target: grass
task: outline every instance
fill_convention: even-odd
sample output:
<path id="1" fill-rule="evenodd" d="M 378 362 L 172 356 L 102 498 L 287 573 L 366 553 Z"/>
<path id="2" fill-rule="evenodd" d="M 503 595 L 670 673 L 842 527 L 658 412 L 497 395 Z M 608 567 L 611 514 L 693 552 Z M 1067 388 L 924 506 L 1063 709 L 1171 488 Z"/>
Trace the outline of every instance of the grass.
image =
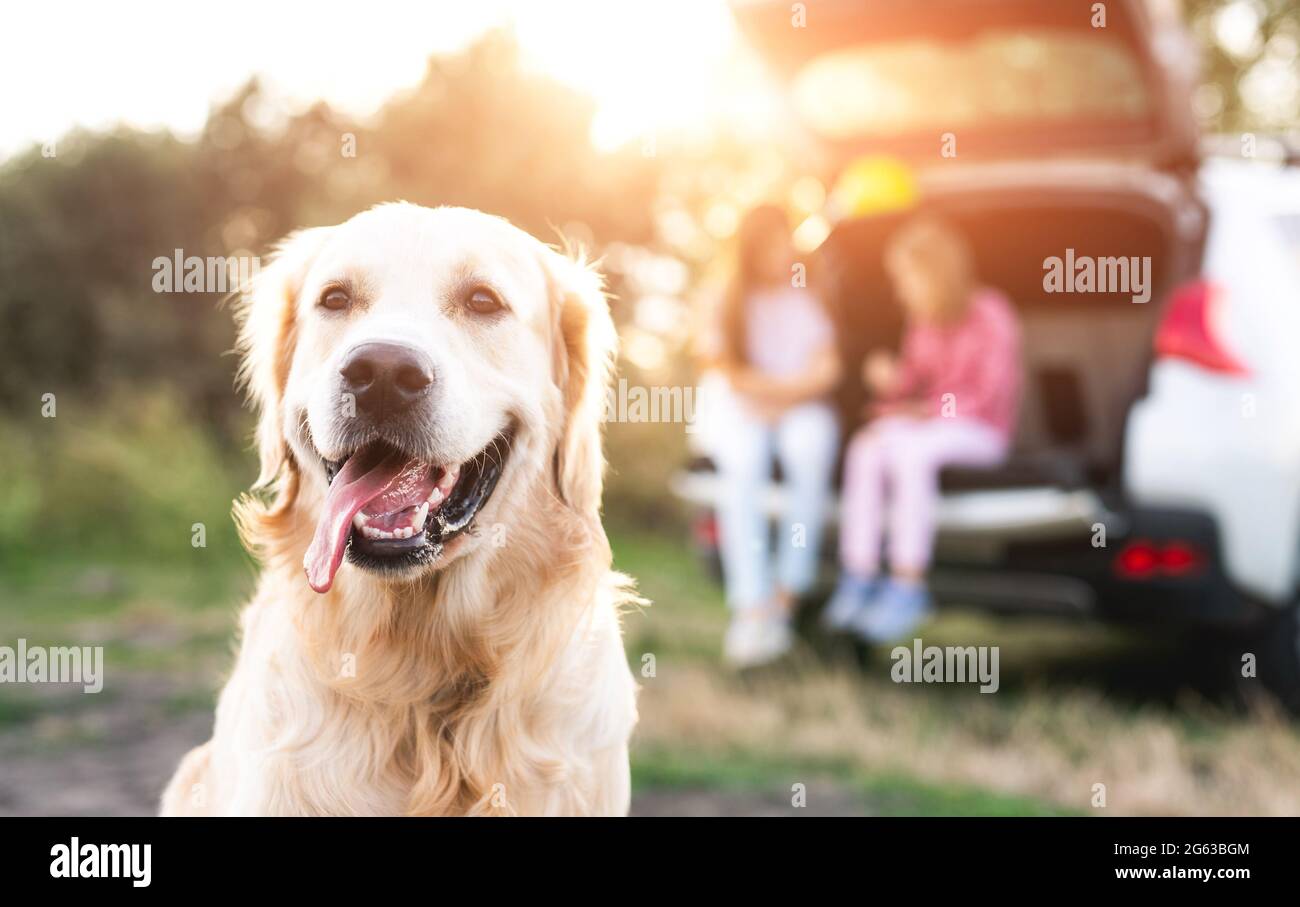
<path id="1" fill-rule="evenodd" d="M 718 585 L 705 575 L 681 537 L 613 523 L 611 533 L 617 567 L 639 578 L 642 593 L 654 604 L 625 617 L 627 651 L 642 688 L 633 754 L 635 789 L 746 792 L 782 801 L 796 781 L 815 793 L 829 790 L 874 815 L 1035 815 L 1114 813 L 1294 814 L 1300 811 L 1300 740 L 1293 725 L 1265 707 L 1244 711 L 1229 708 L 1175 682 L 1182 666 L 1157 644 L 1079 625 L 998 621 L 961 614 L 944 615 L 923 632 L 927 643 L 996 644 L 1003 650 L 1001 691 L 987 696 L 966 685 L 895 685 L 884 657 L 858 661 L 805 651 L 780 668 L 737 678 L 719 666 L 718 652 L 727 617 Z M 212 692 L 228 664 L 235 613 L 252 580 L 248 563 L 199 552 L 188 560 L 103 559 L 86 565 L 61 557 L 30 561 L 0 577 L 0 640 L 105 646 L 106 672 L 167 680 L 152 721 L 212 707 Z M 59 745 L 86 737 L 66 730 L 94 724 L 89 709 L 109 700 L 0 685 L 0 729 L 34 728 Z M 1108 787 L 1105 811 L 1090 806 L 1095 783 Z M 1152 690 L 1130 680 L 1144 670 L 1162 681 Z"/>
<path id="2" fill-rule="evenodd" d="M 633 783 L 636 790 L 687 789 L 726 793 L 770 792 L 774 797 L 789 798 L 797 785 L 803 785 L 811 802 L 823 796 L 850 801 L 855 811 L 873 815 L 1012 816 L 1076 815 L 1080 813 L 1030 797 L 1009 796 L 983 788 L 951 783 L 930 783 L 903 773 L 872 774 L 851 763 L 840 761 L 776 761 L 742 750 L 725 759 L 676 750 L 638 749 L 633 764 Z"/>
<path id="3" fill-rule="evenodd" d="M 803 651 L 783 666 L 738 678 L 719 667 L 718 652 L 726 618 L 720 591 L 703 573 L 682 541 L 615 524 L 612 532 L 617 567 L 639 577 L 641 591 L 654 604 L 624 620 L 630 662 L 636 668 L 653 653 L 654 676 L 641 676 L 640 723 L 634 744 L 634 774 L 641 786 L 740 786 L 789 789 L 792 777 L 817 776 L 862 794 L 865 810 L 891 814 L 1191 814 L 1292 815 L 1300 813 L 1300 732 L 1262 698 L 1243 709 L 1215 692 L 1200 654 L 1167 639 L 1146 638 L 1084 624 L 1001 620 L 958 612 L 943 614 L 923 630 L 925 644 L 998 645 L 1002 686 L 996 694 L 980 694 L 974 686 L 897 684 L 890 679 L 891 662 L 882 653 L 863 662 L 835 653 Z M 1106 807 L 1092 806 L 1097 784 L 1105 785 Z"/>

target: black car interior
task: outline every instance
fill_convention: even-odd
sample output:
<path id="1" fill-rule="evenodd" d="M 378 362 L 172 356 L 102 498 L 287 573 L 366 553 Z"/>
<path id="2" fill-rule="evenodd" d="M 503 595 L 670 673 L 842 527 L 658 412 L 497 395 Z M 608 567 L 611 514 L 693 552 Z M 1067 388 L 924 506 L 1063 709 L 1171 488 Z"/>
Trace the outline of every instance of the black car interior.
<path id="1" fill-rule="evenodd" d="M 1025 385 L 1013 457 L 997 469 L 948 469 L 941 478 L 946 491 L 1042 485 L 1107 487 L 1117 484 L 1125 421 L 1129 408 L 1143 393 L 1164 292 L 1187 265 L 1177 257 L 1163 210 L 1118 195 L 1080 194 L 1058 198 L 970 193 L 927 203 L 926 212 L 942 217 L 963 233 L 973 246 L 980 282 L 1006 292 L 1022 319 Z M 839 400 L 845 427 L 861 425 L 866 396 L 859 377 L 866 352 L 876 347 L 897 348 L 903 321 L 883 266 L 883 248 L 906 215 L 896 214 L 842 224 L 833 232 L 825 250 L 834 288 L 833 312 L 838 324 L 847 377 Z M 1045 261 L 1064 256 L 1069 248 L 1078 257 L 1150 256 L 1150 300 L 1136 304 L 1132 292 L 1047 292 L 1044 288 Z"/>

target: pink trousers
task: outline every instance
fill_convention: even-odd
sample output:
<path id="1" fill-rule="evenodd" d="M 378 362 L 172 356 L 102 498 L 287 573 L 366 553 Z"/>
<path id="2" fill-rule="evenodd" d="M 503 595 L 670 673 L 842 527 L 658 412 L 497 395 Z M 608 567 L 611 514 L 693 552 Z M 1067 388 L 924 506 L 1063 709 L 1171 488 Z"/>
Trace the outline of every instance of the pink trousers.
<path id="1" fill-rule="evenodd" d="M 843 569 L 863 579 L 879 573 L 883 545 L 887 534 L 891 569 L 898 571 L 923 572 L 929 565 L 935 531 L 935 514 L 938 502 L 938 472 L 947 465 L 992 466 L 1005 459 L 1008 443 L 1002 433 L 984 423 L 968 419 L 938 417 L 925 419 L 903 416 L 887 416 L 874 421 L 853 436 L 846 453 L 841 514 L 840 553 Z"/>

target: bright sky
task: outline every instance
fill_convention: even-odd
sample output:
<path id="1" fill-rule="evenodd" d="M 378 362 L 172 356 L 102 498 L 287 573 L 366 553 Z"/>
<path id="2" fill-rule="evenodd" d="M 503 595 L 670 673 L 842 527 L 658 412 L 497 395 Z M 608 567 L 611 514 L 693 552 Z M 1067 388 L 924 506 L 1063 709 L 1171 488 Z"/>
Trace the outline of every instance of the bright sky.
<path id="1" fill-rule="evenodd" d="M 98 129 L 120 123 L 193 135 L 204 123 L 211 106 L 227 98 L 255 73 L 290 112 L 322 98 L 356 116 L 372 112 L 391 94 L 418 81 L 430 54 L 455 50 L 492 27 L 513 26 L 527 63 L 593 96 L 598 106 L 592 137 L 599 147 L 706 126 L 724 117 L 734 126 L 762 129 L 773 121 L 772 97 L 755 61 L 740 47 L 725 0 L 325 0 L 311 4 L 241 0 L 202 5 L 162 0 L 66 0 L 60 3 L 13 3 L 5 11 L 4 49 L 0 54 L 0 158 L 34 142 L 52 140 L 77 125 Z M 1293 121 L 1300 94 L 1295 42 L 1283 34 L 1241 86 L 1247 105 L 1278 121 Z M 1226 5 L 1214 21 L 1216 38 L 1232 54 L 1248 54 L 1260 42 L 1258 12 L 1245 0 Z"/>
<path id="2" fill-rule="evenodd" d="M 734 26 L 722 0 L 468 0 L 277 3 L 261 0 L 232 0 L 202 5 L 156 0 L 128 3 L 76 0 L 62 3 L 21 3 L 6 8 L 6 42 L 0 65 L 0 156 L 33 142 L 53 139 L 75 124 L 100 129 L 118 122 L 149 128 L 166 126 L 184 134 L 200 129 L 212 104 L 225 98 L 257 72 L 272 91 L 303 108 L 319 97 L 349 112 L 363 115 L 374 110 L 390 93 L 419 81 L 429 54 L 458 48 L 494 25 L 513 24 L 529 64 L 595 96 L 599 110 L 594 130 L 598 144 L 611 144 L 653 131 L 689 127 L 713 112 L 730 76 L 725 63 L 734 46 Z"/>

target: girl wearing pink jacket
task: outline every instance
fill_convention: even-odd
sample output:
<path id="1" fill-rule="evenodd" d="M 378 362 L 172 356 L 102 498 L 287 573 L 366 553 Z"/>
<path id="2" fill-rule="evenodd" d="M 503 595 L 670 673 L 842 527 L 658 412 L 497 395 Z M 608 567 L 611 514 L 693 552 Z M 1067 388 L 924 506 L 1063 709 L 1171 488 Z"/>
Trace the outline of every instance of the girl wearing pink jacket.
<path id="1" fill-rule="evenodd" d="M 939 470 L 948 465 L 995 466 L 1006 458 L 1014 428 L 1021 389 L 1020 330 L 1014 311 L 1001 293 L 974 285 L 970 251 L 960 236 L 936 220 L 917 220 L 904 227 L 886 249 L 886 265 L 907 318 L 900 357 L 875 350 L 864 363 L 863 379 L 873 394 L 869 423 L 852 438 L 846 453 L 840 541 L 841 578 L 824 617 L 830 629 L 851 631 L 868 642 L 883 642 L 905 637 L 929 614 L 932 604 L 924 583 L 934 539 Z M 882 554 L 888 554 L 888 572 L 882 568 Z"/>

